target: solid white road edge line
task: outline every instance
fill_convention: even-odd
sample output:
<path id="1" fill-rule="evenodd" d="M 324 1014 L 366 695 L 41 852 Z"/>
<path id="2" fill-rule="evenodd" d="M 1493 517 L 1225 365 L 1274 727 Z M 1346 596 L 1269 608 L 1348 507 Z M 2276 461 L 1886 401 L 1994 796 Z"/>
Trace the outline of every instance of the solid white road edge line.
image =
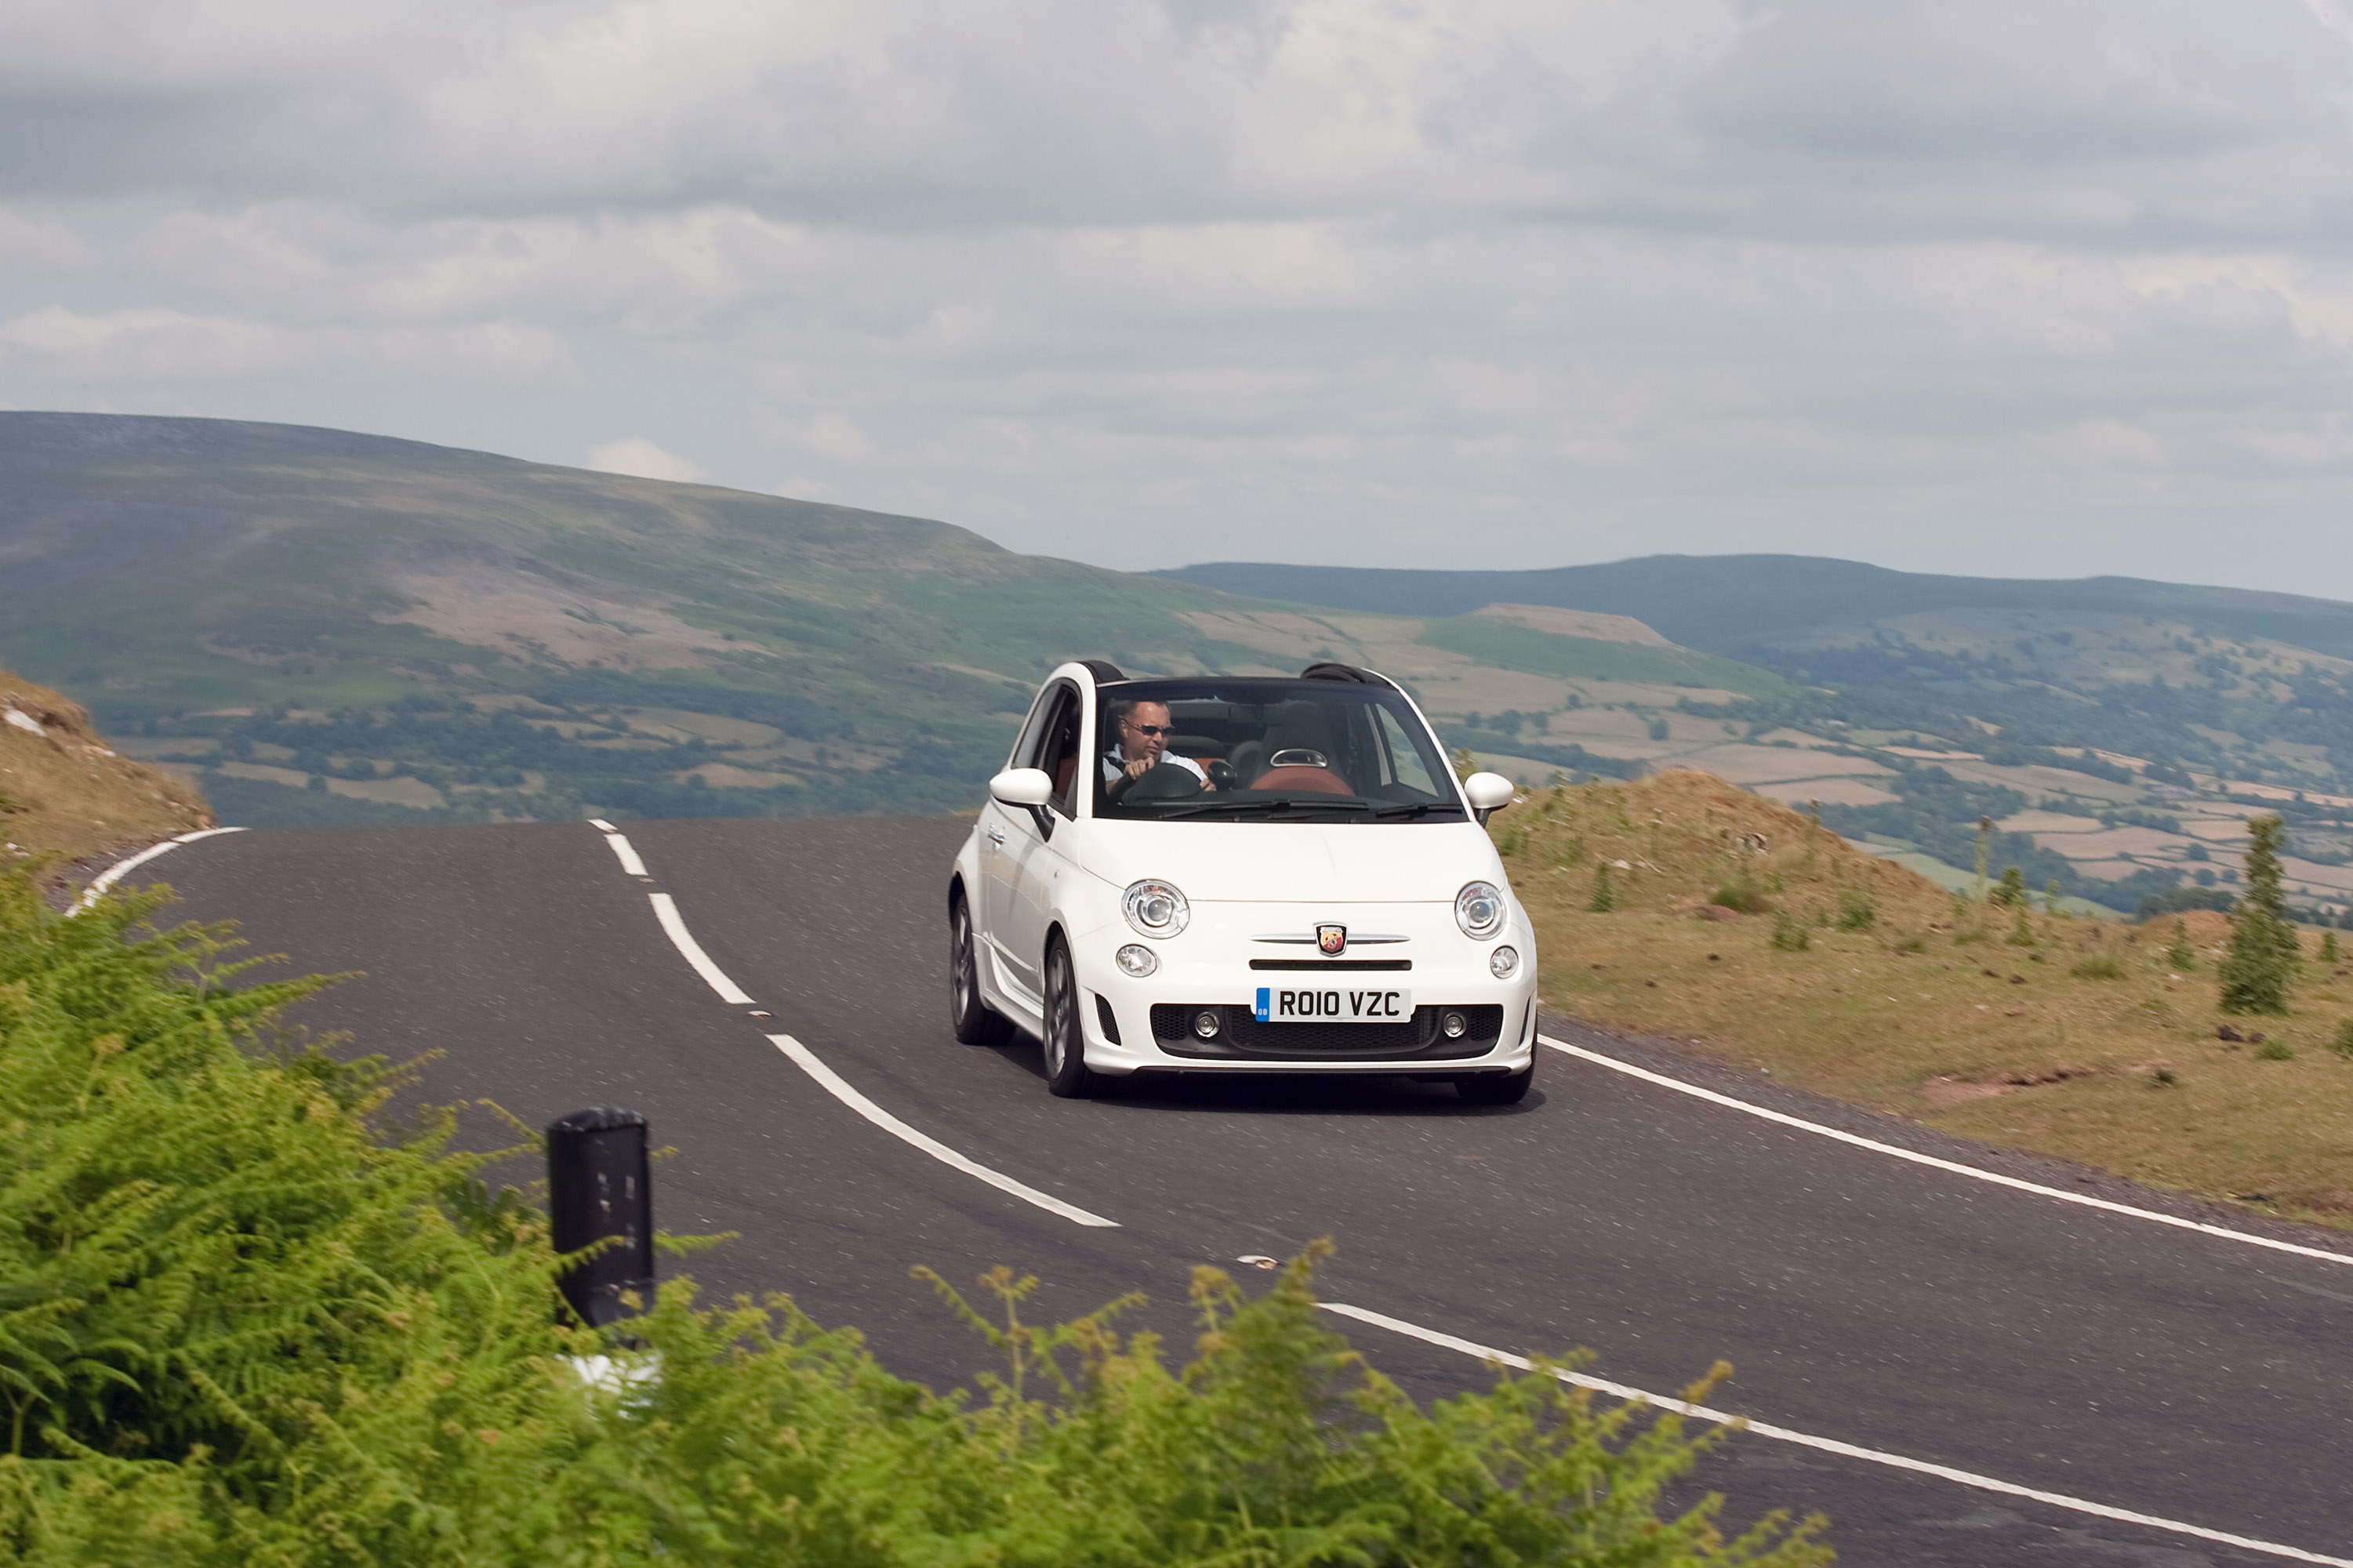
<path id="1" fill-rule="evenodd" d="M 1032 1205 L 1084 1226 L 1117 1228 L 1119 1223 L 1071 1205 L 975 1162 L 899 1120 L 844 1080 L 798 1040 L 789 1035 L 769 1035 L 770 1041 L 827 1090 L 870 1122 L 955 1169 Z"/>
<path id="2" fill-rule="evenodd" d="M 589 825 L 606 833 L 613 833 L 618 831 L 613 824 L 604 819 L 591 818 L 586 819 Z"/>
<path id="3" fill-rule="evenodd" d="M 609 832 L 604 841 L 609 845 L 619 860 L 626 874 L 637 877 L 646 877 L 649 874 L 642 859 L 626 837 L 617 832 Z"/>
<path id="4" fill-rule="evenodd" d="M 1540 1035 L 1540 1042 L 1555 1049 L 1609 1068 L 1721 1106 L 1857 1147 L 1956 1174 L 2084 1206 L 2197 1232 L 2235 1242 L 2344 1265 L 2353 1265 L 2353 1255 L 2281 1240 L 2069 1191 L 1928 1155 L 1779 1112 L 1649 1070 L 1588 1048 Z"/>
<path id="5" fill-rule="evenodd" d="M 670 894 L 654 893 L 648 895 L 661 927 L 680 953 L 704 981 L 728 1004 L 748 1006 L 754 1001 L 731 980 L 707 954 L 683 923 Z"/>
<path id="6" fill-rule="evenodd" d="M 248 831 L 242 826 L 221 826 L 209 829 L 191 831 L 164 840 L 114 864 L 94 879 L 68 912 L 78 914 L 93 903 L 124 875 L 177 847 L 220 835 Z"/>
<path id="7" fill-rule="evenodd" d="M 1817 1436 L 1675 1399 L 1664 1398 L 1630 1386 L 1556 1368 L 1552 1374 L 1565 1382 L 1626 1400 L 1638 1400 L 1697 1419 L 1718 1423 L 1741 1420 L 1746 1432 L 1832 1454 L 1933 1477 L 1979 1489 L 2028 1500 L 2078 1513 L 2151 1528 L 2303 1563 L 2353 1568 L 2353 1561 L 2063 1495 L 1903 1456 Z M 1325 1310 L 1447 1350 L 1525 1371 L 1535 1370 L 1527 1359 L 1358 1307 L 1326 1301 L 1318 1303 Z"/>

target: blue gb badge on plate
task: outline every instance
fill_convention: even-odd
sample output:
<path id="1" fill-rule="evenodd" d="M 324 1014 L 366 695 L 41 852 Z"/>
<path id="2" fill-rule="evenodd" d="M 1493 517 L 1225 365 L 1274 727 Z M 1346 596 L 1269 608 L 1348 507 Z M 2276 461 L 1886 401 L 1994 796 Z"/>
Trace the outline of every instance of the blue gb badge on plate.
<path id="1" fill-rule="evenodd" d="M 1270 1021 L 1271 1006 L 1271 987 L 1258 987 L 1255 994 L 1254 1011 L 1256 1021 L 1262 1024 Z"/>

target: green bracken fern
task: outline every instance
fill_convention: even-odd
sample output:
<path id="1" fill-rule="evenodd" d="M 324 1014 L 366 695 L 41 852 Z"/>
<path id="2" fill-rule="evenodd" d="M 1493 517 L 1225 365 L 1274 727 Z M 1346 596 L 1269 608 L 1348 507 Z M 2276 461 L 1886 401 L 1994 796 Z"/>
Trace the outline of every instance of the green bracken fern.
<path id="1" fill-rule="evenodd" d="M 1723 1431 L 1687 1435 L 1682 1416 L 1597 1398 L 1539 1370 L 1423 1409 L 1368 1366 L 1326 1324 L 1313 1295 L 1315 1247 L 1254 1300 L 1217 1269 L 1196 1275 L 1196 1351 L 1173 1366 L 1152 1334 L 1115 1331 L 1125 1300 L 1069 1324 L 1027 1326 L 1018 1310 L 1034 1282 L 1001 1269 L 983 1278 L 987 1313 L 934 1279 L 952 1310 L 979 1330 L 1005 1368 L 944 1397 L 888 1373 L 851 1330 L 819 1327 L 785 1297 L 705 1310 L 685 1280 L 665 1285 L 623 1351 L 554 1317 L 558 1260 L 535 1208 L 489 1197 L 483 1157 L 447 1150 L 448 1119 L 399 1137 L 377 1125 L 395 1079 L 378 1061 L 343 1062 L 278 1030 L 275 1013 L 318 981 L 237 987 L 220 931 L 145 931 L 163 894 L 106 900 L 73 920 L 51 913 L 21 872 L 0 872 L 0 1383 L 10 1441 L 0 1459 L 0 1558 L 34 1564 L 177 1568 L 617 1568 L 673 1564 L 1086 1568 L 1090 1565 L 1585 1564 L 1591 1568 L 1798 1568 L 1828 1561 L 1818 1522 L 1771 1515 L 1730 1540 L 1681 1484 Z M 585 1378 L 575 1354 L 612 1350 L 632 1375 Z"/>

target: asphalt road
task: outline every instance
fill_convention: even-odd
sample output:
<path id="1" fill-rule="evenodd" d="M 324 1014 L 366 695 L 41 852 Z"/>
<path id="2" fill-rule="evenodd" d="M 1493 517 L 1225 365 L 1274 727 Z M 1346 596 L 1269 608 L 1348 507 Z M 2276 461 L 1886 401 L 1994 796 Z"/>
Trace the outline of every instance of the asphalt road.
<path id="1" fill-rule="evenodd" d="M 638 1109 L 676 1154 L 657 1168 L 658 1222 L 670 1232 L 736 1234 L 683 1267 L 713 1296 L 786 1290 L 822 1321 L 858 1323 L 893 1369 L 943 1385 L 986 1365 L 986 1352 L 907 1273 L 922 1262 L 961 1282 L 999 1262 L 1042 1277 L 1039 1313 L 1074 1313 L 1140 1287 L 1153 1300 L 1139 1317 L 1185 1343 L 1189 1269 L 1335 1239 L 1325 1298 L 1506 1351 L 1592 1349 L 1598 1375 L 1666 1394 L 1726 1358 L 1737 1371 L 1714 1405 L 1801 1434 L 2308 1552 L 2353 1559 L 2353 1502 L 2338 1479 L 2353 1452 L 2344 1408 L 2353 1367 L 2353 1265 L 2281 1253 L 1971 1180 L 1745 1114 L 1550 1050 L 1523 1105 L 1472 1109 L 1445 1088 L 1398 1081 L 1165 1081 L 1092 1102 L 1047 1096 L 1034 1044 L 962 1047 L 944 1026 L 944 878 L 965 822 L 844 819 L 629 824 L 650 879 L 635 878 L 589 825 L 237 833 L 179 847 L 132 875 L 176 886 L 189 918 L 238 920 L 248 941 L 307 971 L 364 972 L 299 1010 L 298 1020 L 396 1059 L 424 1056 L 416 1100 L 468 1103 L 463 1137 L 496 1148 L 514 1136 L 483 1100 L 534 1126 L 594 1103 Z M 1829 1513 L 1842 1562 L 1872 1565 L 2256 1564 L 2295 1560 L 1746 1434 L 1704 1470 L 1736 1522 L 1774 1506 Z M 1946 1158 L 2258 1233 L 2255 1222 L 1953 1140 L 1547 1018 L 1546 1033 L 1729 1095 Z M 981 1183 L 864 1121 L 769 1042 L 786 1033 L 881 1109 L 980 1164 L 1118 1223 L 1085 1228 Z M 1378 1367 L 1425 1398 L 1481 1383 L 1477 1361 L 1377 1327 L 1343 1325 Z M 691 969 L 658 923 L 648 894 L 665 891 L 711 960 L 755 1001 L 733 1006 Z"/>

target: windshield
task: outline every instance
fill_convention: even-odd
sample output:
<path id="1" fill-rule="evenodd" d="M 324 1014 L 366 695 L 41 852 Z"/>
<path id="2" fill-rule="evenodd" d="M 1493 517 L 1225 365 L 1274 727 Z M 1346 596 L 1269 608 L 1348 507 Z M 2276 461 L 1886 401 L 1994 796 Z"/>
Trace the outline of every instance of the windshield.
<path id="1" fill-rule="evenodd" d="M 1301 817 L 1385 823 L 1461 820 L 1463 809 L 1441 752 L 1411 707 L 1391 688 L 1329 680 L 1202 678 L 1195 679 L 1121 682 L 1102 688 L 1095 752 L 1095 812 L 1106 817 L 1220 821 Z"/>

